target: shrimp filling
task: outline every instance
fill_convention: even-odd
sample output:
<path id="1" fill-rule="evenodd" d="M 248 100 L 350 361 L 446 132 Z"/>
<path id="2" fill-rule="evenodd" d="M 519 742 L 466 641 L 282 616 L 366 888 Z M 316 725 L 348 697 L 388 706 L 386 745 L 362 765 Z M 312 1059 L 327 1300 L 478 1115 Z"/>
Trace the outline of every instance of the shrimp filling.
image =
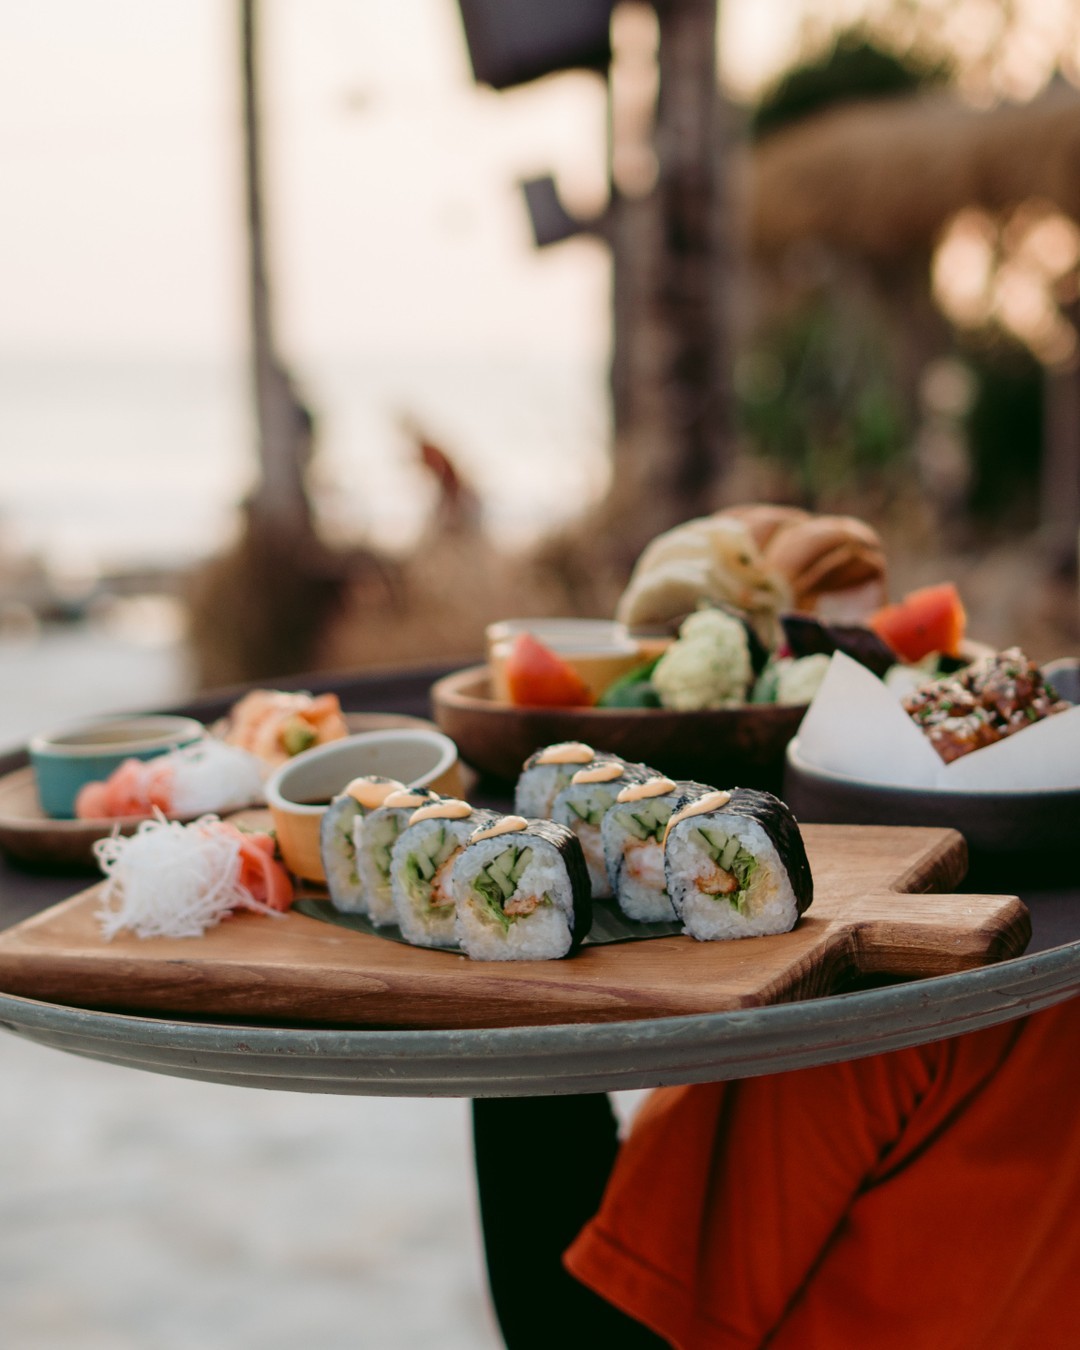
<path id="1" fill-rule="evenodd" d="M 423 846 L 407 856 L 404 866 L 404 880 L 407 893 L 415 906 L 421 913 L 448 907 L 454 904 L 450 883 L 450 875 L 453 861 L 462 848 L 452 832 L 444 826 L 425 838 Z"/>
<path id="2" fill-rule="evenodd" d="M 694 884 L 699 892 L 720 902 L 725 902 L 742 915 L 748 912 L 748 891 L 758 864 L 756 858 L 743 847 L 738 839 L 724 834 L 714 829 L 699 827 L 695 832 L 704 847 L 705 856 L 695 877 Z"/>
<path id="3" fill-rule="evenodd" d="M 521 885 L 525 871 L 533 857 L 533 849 L 528 846 L 511 846 L 484 866 L 472 881 L 472 895 L 485 917 L 493 921 L 506 932 L 514 921 L 532 913 L 543 904 L 552 904 L 552 897 L 546 892 L 540 895 Z"/>

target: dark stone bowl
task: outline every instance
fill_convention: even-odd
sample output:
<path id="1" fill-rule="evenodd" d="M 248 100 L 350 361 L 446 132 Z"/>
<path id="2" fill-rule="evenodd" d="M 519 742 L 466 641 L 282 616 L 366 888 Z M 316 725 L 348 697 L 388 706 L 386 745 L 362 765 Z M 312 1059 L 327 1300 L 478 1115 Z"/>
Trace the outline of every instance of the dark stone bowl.
<path id="1" fill-rule="evenodd" d="M 971 863 L 968 885 L 993 883 L 993 888 L 1080 881 L 1080 788 L 979 793 L 895 787 L 861 781 L 813 767 L 799 757 L 797 738 L 788 745 L 782 792 L 800 822 L 949 827 L 962 832 L 968 844 Z"/>

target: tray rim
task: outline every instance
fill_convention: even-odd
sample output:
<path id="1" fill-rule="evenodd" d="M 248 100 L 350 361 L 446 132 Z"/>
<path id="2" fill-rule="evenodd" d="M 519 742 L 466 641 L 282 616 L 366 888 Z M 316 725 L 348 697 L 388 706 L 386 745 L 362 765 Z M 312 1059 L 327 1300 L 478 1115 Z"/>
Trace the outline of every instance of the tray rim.
<path id="1" fill-rule="evenodd" d="M 0 994 L 0 1028 L 34 1041 L 105 1062 L 209 1082 L 269 1089 L 363 1095 L 463 1097 L 581 1093 L 722 1080 L 815 1066 L 915 1046 L 1016 1019 L 1080 994 L 1080 945 L 1077 941 L 975 970 L 804 1002 L 725 1012 L 635 1021 L 466 1030 L 389 1031 L 254 1024 L 220 1018 L 203 1022 L 91 1010 Z"/>

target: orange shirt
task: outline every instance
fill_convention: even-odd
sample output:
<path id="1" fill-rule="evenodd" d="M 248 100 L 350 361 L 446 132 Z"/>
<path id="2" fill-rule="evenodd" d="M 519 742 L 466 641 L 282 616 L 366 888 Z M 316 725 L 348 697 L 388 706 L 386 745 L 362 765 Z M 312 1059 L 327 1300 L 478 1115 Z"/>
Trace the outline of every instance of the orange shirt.
<path id="1" fill-rule="evenodd" d="M 565 1263 L 576 1277 L 682 1350 L 769 1346 L 771 1350 L 1051 1350 L 1080 1344 L 1080 998 L 1025 1019 L 927 1046 L 830 1066 L 736 1082 L 659 1090 L 646 1102 L 618 1158 L 600 1210 L 571 1247 Z"/>

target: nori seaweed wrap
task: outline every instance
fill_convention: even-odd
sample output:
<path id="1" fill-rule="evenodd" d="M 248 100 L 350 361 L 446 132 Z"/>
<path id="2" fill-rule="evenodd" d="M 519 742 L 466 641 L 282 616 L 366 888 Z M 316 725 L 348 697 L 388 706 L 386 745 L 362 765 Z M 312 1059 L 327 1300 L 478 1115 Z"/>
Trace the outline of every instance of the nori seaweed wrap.
<path id="1" fill-rule="evenodd" d="M 525 761 L 515 789 L 514 812 L 526 818 L 550 818 L 554 798 L 568 784 L 575 773 L 595 760 L 596 752 L 589 746 L 580 742 L 560 742 L 538 749 Z"/>
<path id="2" fill-rule="evenodd" d="M 592 923 L 592 899 L 586 863 L 579 839 L 564 827 L 546 820 L 505 817 L 478 831 L 454 861 L 452 880 L 455 902 L 455 932 L 462 950 L 473 959 L 492 960 L 556 959 L 574 954 L 586 936 Z"/>
<path id="3" fill-rule="evenodd" d="M 390 879 L 390 868 L 393 845 L 400 834 L 406 827 L 413 813 L 421 806 L 439 800 L 439 795 L 428 788 L 408 788 L 390 794 L 381 806 L 365 815 L 356 815 L 353 827 L 357 872 L 364 895 L 366 912 L 373 925 L 381 926 L 398 922 Z"/>
<path id="4" fill-rule="evenodd" d="M 671 901 L 688 934 L 702 940 L 775 934 L 789 931 L 813 900 L 813 881 L 799 826 L 787 805 L 767 792 L 737 788 L 702 796 L 690 793 L 671 818 L 665 843 L 665 875 Z"/>
<path id="5" fill-rule="evenodd" d="M 604 815 L 601 830 L 605 861 L 610 887 L 621 910 L 630 919 L 641 922 L 673 921 L 676 917 L 668 894 L 664 869 L 664 833 L 669 820 L 677 806 L 715 790 L 707 786 L 687 781 L 675 782 L 657 774 L 643 783 L 630 785 L 620 790 L 615 802 Z"/>
<path id="6" fill-rule="evenodd" d="M 457 947 L 454 930 L 454 901 L 451 876 L 454 861 L 473 833 L 498 819 L 498 812 L 473 808 L 458 799 L 444 798 L 418 809 L 394 843 L 391 854 L 390 879 L 397 922 L 405 939 L 412 944 L 430 947 Z"/>

